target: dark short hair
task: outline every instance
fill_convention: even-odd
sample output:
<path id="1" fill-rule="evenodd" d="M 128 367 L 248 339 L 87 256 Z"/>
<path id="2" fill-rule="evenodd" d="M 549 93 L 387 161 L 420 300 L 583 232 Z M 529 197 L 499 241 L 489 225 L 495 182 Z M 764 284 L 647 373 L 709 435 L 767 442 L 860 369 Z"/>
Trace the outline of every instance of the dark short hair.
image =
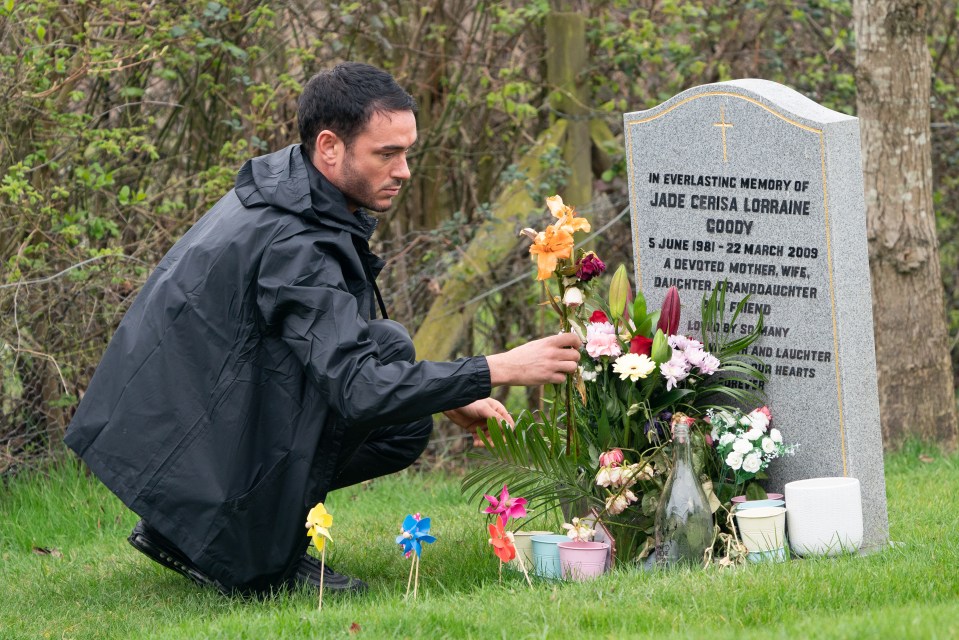
<path id="1" fill-rule="evenodd" d="M 301 142 L 311 156 L 317 135 L 325 129 L 332 131 L 348 145 L 359 135 L 375 113 L 394 111 L 416 111 L 417 107 L 414 98 L 400 87 L 389 73 L 368 64 L 353 62 L 346 62 L 316 74 L 307 83 L 299 99 L 297 115 Z"/>

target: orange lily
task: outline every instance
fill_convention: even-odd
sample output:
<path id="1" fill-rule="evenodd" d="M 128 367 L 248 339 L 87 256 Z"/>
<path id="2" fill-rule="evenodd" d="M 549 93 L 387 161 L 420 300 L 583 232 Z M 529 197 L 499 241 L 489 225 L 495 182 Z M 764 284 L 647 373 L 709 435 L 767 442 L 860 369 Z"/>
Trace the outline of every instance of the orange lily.
<path id="1" fill-rule="evenodd" d="M 536 256 L 537 262 L 537 280 L 545 280 L 551 277 L 556 268 L 559 259 L 569 259 L 574 245 L 574 241 L 571 233 L 558 225 L 552 225 L 547 227 L 545 231 L 538 233 L 530 249 L 530 253 Z"/>
<path id="2" fill-rule="evenodd" d="M 555 195 L 550 197 L 546 198 L 546 203 L 553 216 L 558 218 L 557 227 L 561 228 L 571 234 L 577 231 L 589 232 L 591 228 L 590 223 L 584 218 L 576 217 L 574 208 L 564 204 L 560 196 Z"/>
<path id="3" fill-rule="evenodd" d="M 496 556 L 503 562 L 508 562 L 516 557 L 516 550 L 511 535 L 505 531 L 504 526 L 499 523 L 488 525 L 490 536 L 489 543 L 493 546 L 493 550 Z"/>

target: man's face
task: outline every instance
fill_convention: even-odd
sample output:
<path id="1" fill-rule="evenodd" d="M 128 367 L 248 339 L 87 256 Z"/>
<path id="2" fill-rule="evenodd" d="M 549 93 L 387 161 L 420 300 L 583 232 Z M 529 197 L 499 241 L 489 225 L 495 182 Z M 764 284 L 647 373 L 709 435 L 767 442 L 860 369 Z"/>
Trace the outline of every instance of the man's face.
<path id="1" fill-rule="evenodd" d="M 417 138 L 415 115 L 410 111 L 392 111 L 383 113 L 375 113 L 362 131 L 346 148 L 342 162 L 332 176 L 327 177 L 345 196 L 348 206 L 352 209 L 360 207 L 373 211 L 382 212 L 388 210 L 404 182 L 411 178 L 407 160 L 407 153 Z"/>

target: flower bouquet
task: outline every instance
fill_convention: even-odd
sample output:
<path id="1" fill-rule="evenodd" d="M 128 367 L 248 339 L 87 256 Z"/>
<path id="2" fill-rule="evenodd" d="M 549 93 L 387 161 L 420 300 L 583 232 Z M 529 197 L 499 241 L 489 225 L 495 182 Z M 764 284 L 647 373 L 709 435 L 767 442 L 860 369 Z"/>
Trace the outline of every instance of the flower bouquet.
<path id="1" fill-rule="evenodd" d="M 564 522 L 595 509 L 599 520 L 615 537 L 620 559 L 639 560 L 650 550 L 656 507 L 671 466 L 670 424 L 675 413 L 696 419 L 691 432 L 695 464 L 714 510 L 721 505 L 714 495 L 709 470 L 716 467 L 706 417 L 761 403 L 762 362 L 745 351 L 762 333 L 762 317 L 749 334 L 733 337 L 721 329 L 734 323 L 749 297 L 740 301 L 727 321 L 725 288 L 719 284 L 702 299 L 702 336 L 694 337 L 680 334 L 681 304 L 678 290 L 670 288 L 660 309 L 652 310 L 641 293 L 632 293 L 625 266 L 618 268 L 604 293 L 599 283 L 607 267 L 596 254 L 575 247 L 574 233 L 590 231 L 590 224 L 555 195 L 545 202 L 554 219 L 543 231 L 524 229 L 537 264 L 536 279 L 542 285 L 544 304 L 556 313 L 560 331 L 574 331 L 584 340 L 580 370 L 555 390 L 546 411 L 520 413 L 512 430 L 490 420 L 483 447 L 471 455 L 487 462 L 466 475 L 463 490 L 475 498 L 504 483 L 528 498 L 531 520 L 554 513 L 557 506 L 562 507 Z"/>
<path id="2" fill-rule="evenodd" d="M 798 445 L 786 445 L 779 430 L 770 426 L 772 415 L 767 407 L 763 406 L 745 414 L 739 410 L 709 410 L 706 419 L 711 428 L 710 433 L 719 467 L 716 476 L 724 485 L 730 487 L 730 494 L 734 495 L 744 488 L 748 497 L 757 498 L 766 497 L 758 485 L 750 484 L 753 480 L 765 478 L 765 472 L 772 460 L 794 453 Z"/>

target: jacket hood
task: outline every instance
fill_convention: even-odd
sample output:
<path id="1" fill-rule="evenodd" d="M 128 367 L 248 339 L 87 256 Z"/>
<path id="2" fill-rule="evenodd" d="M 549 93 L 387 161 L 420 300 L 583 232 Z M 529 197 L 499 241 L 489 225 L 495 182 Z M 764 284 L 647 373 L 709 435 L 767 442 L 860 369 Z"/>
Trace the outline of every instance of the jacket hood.
<path id="1" fill-rule="evenodd" d="M 308 159 L 300 144 L 294 144 L 278 151 L 248 160 L 239 171 L 235 185 L 236 194 L 245 207 L 271 206 L 322 225 L 349 232 L 368 240 L 375 229 L 378 221 L 361 209 L 352 214 L 348 209 L 343 194 L 322 175 Z"/>

